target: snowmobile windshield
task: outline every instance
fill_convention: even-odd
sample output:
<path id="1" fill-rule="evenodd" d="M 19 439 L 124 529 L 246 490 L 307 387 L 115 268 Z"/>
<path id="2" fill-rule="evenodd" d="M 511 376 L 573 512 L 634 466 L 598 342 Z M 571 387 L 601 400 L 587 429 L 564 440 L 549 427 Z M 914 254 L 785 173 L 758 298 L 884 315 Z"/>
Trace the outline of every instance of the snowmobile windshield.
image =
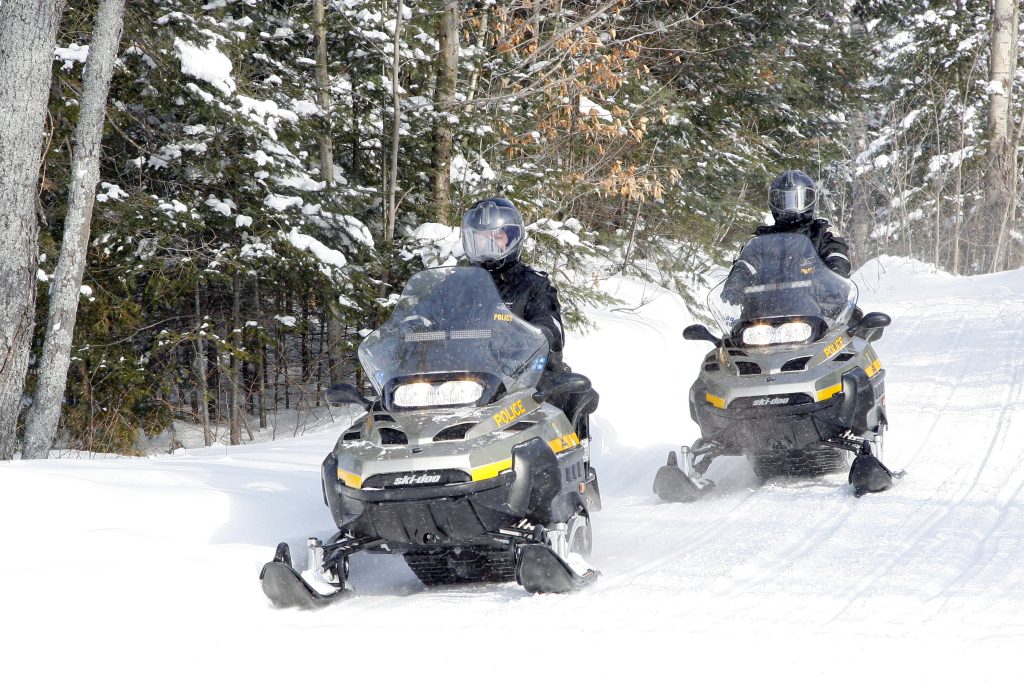
<path id="1" fill-rule="evenodd" d="M 447 267 L 422 271 L 410 278 L 390 318 L 359 345 L 359 357 L 366 374 L 379 394 L 386 409 L 421 409 L 446 406 L 487 405 L 506 393 L 536 386 L 547 362 L 548 342 L 538 329 L 512 314 L 502 301 L 488 272 L 478 267 Z"/>
<path id="2" fill-rule="evenodd" d="M 790 233 L 772 233 L 757 236 L 749 240 L 734 263 L 727 278 L 710 292 L 708 300 L 709 306 L 724 335 L 738 345 L 749 347 L 810 342 L 820 338 L 830 329 L 849 320 L 856 305 L 858 292 L 854 283 L 830 270 L 822 261 L 810 240 L 805 235 Z"/>

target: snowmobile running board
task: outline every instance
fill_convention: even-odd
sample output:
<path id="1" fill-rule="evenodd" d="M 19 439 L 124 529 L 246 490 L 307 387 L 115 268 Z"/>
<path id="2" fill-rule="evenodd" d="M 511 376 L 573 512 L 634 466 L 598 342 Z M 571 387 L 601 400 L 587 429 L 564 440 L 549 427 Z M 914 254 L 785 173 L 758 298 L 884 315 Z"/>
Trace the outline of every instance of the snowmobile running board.
<path id="1" fill-rule="evenodd" d="M 288 544 L 283 542 L 277 545 L 274 560 L 265 564 L 262 569 L 260 576 L 263 591 L 275 607 L 280 608 L 296 607 L 302 610 L 317 610 L 350 596 L 355 595 L 353 591 L 341 588 L 330 594 L 321 594 L 308 584 L 292 566 Z"/>
<path id="2" fill-rule="evenodd" d="M 522 546 L 516 570 L 517 581 L 530 593 L 567 593 L 572 592 L 592 583 L 598 578 L 600 572 L 589 568 L 583 575 L 576 572 L 547 545 L 530 543 Z"/>

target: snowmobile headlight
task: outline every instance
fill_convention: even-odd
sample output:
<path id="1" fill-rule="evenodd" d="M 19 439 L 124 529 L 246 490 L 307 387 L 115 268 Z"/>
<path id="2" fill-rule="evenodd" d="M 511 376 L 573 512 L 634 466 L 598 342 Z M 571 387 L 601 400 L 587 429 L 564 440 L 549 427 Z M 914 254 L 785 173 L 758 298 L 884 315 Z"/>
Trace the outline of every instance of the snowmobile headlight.
<path id="1" fill-rule="evenodd" d="M 749 345 L 762 345 L 806 342 L 812 336 L 813 328 L 807 322 L 789 322 L 776 326 L 763 324 L 748 326 L 743 332 L 743 343 Z"/>
<path id="2" fill-rule="evenodd" d="M 394 392 L 394 402 L 397 406 L 406 408 L 473 404 L 479 400 L 483 392 L 483 386 L 478 382 L 467 380 L 458 380 L 439 383 L 417 382 L 400 385 Z"/>

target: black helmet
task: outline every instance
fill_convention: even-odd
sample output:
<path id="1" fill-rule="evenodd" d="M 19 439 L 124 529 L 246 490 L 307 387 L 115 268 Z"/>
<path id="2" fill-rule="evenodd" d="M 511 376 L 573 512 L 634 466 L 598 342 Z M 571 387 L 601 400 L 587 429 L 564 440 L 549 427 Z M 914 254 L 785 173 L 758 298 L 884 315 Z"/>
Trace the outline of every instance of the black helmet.
<path id="1" fill-rule="evenodd" d="M 461 225 L 462 244 L 466 255 L 470 262 L 490 270 L 499 270 L 519 260 L 525 236 L 525 229 L 522 215 L 509 200 L 497 197 L 477 201 L 464 215 Z"/>
<path id="2" fill-rule="evenodd" d="M 817 198 L 817 191 L 814 181 L 805 173 L 799 170 L 791 170 L 782 173 L 773 180 L 768 191 L 769 206 L 775 219 L 776 223 L 796 223 L 805 221 L 813 217 Z"/>

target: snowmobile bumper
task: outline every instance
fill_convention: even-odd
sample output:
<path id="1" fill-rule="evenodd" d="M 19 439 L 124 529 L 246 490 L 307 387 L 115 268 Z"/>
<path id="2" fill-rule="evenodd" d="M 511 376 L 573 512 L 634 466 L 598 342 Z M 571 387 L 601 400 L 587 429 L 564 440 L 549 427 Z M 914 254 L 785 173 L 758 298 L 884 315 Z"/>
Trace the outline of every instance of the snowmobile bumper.
<path id="1" fill-rule="evenodd" d="M 791 451 L 834 438 L 847 431 L 861 434 L 878 429 L 883 414 L 877 399 L 884 391 L 884 370 L 880 370 L 871 379 L 859 368 L 846 373 L 842 379 L 842 391 L 827 399 L 818 402 L 804 394 L 788 395 L 766 394 L 764 399 L 785 398 L 790 402 L 784 405 L 756 405 L 758 398 L 735 399 L 725 407 L 718 407 L 703 399 L 707 391 L 702 381 L 698 380 L 691 390 L 691 410 L 705 440 L 716 442 L 729 451 L 745 455 L 776 451 Z"/>
<path id="2" fill-rule="evenodd" d="M 325 498 L 338 527 L 357 537 L 374 537 L 383 539 L 392 550 L 494 543 L 491 535 L 524 519 L 535 524 L 547 524 L 568 519 L 581 507 L 587 508 L 587 492 L 584 478 L 584 448 L 578 448 L 555 455 L 548 444 L 539 438 L 516 445 L 512 450 L 513 468 L 488 479 L 460 483 L 367 489 L 351 487 L 337 477 L 337 458 L 332 454 L 325 459 L 322 469 Z"/>
<path id="3" fill-rule="evenodd" d="M 520 519 L 508 505 L 516 474 L 508 471 L 491 480 L 443 486 L 430 486 L 400 489 L 354 489 L 339 481 L 328 499 L 337 524 L 358 536 L 372 536 L 386 539 L 390 548 L 454 545 L 474 542 L 504 526 L 510 526 Z"/>

